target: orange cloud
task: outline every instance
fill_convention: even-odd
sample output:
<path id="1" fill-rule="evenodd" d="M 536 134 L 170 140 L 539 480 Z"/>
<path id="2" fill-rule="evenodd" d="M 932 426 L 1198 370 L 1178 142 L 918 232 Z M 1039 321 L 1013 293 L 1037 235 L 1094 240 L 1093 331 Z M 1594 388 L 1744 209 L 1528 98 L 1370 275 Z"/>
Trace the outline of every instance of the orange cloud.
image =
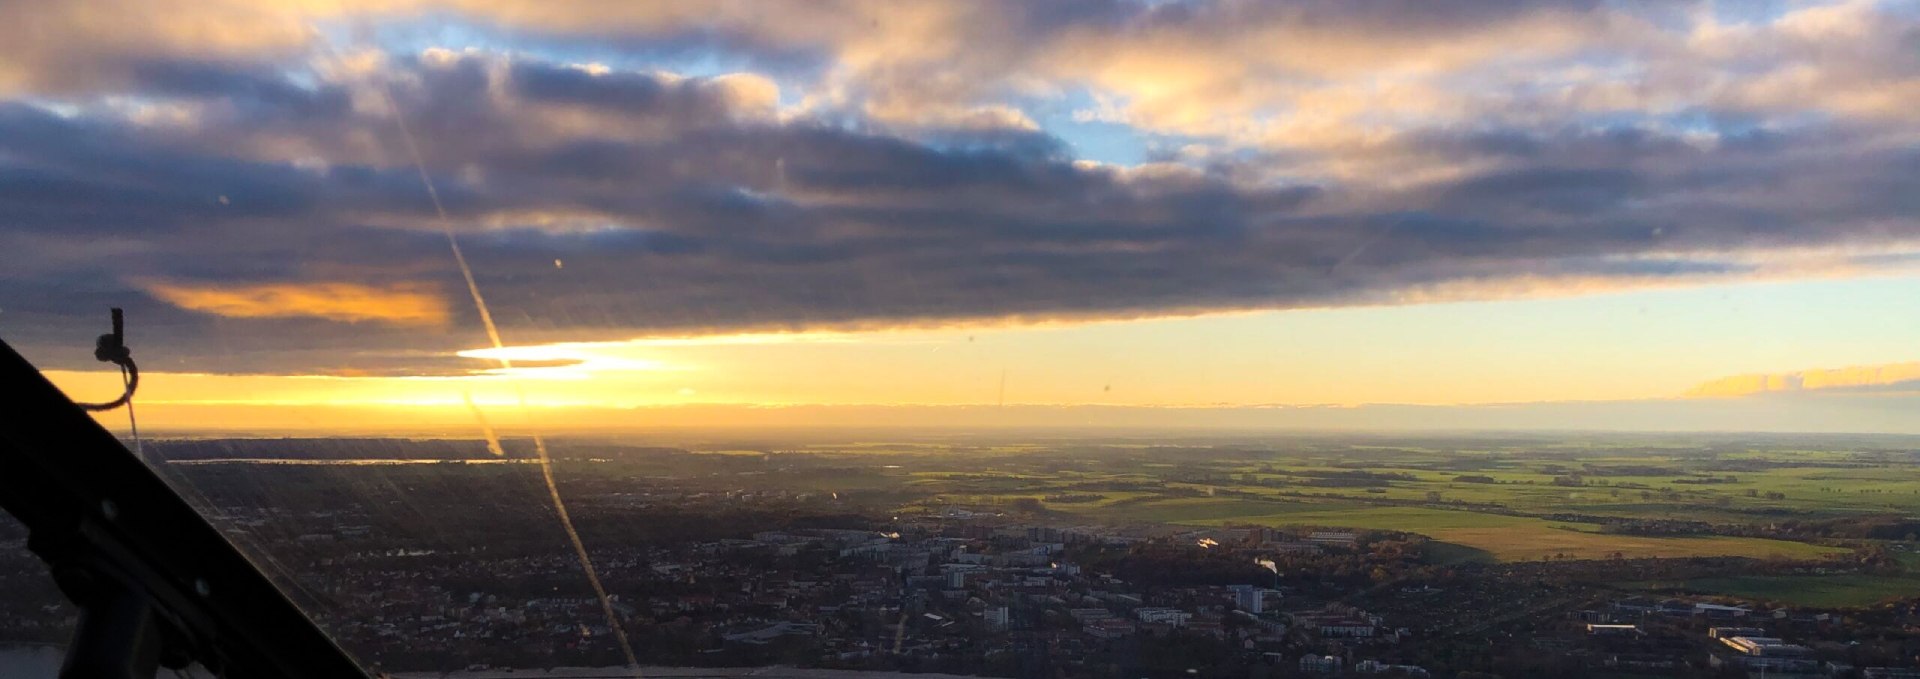
<path id="1" fill-rule="evenodd" d="M 403 284 L 381 287 L 350 283 L 285 283 L 250 285 L 221 285 L 150 282 L 144 285 L 147 292 L 169 303 L 186 309 L 232 318 L 279 318 L 308 317 L 349 322 L 367 321 L 408 325 L 427 325 L 445 323 L 450 315 L 445 302 L 431 287 L 418 284 Z"/>
<path id="2" fill-rule="evenodd" d="M 1810 370 L 1773 374 L 1755 374 L 1726 377 L 1705 382 L 1688 391 L 1685 396 L 1697 398 L 1724 398 L 1776 393 L 1847 390 L 1854 390 L 1920 383 L 1920 361 L 1891 364 Z"/>

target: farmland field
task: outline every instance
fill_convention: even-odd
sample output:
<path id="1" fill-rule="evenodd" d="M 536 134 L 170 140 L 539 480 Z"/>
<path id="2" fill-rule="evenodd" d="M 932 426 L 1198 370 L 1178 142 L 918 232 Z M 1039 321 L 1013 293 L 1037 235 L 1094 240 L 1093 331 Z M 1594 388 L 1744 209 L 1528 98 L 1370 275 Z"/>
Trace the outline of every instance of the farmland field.
<path id="1" fill-rule="evenodd" d="M 1601 534 L 1593 524 L 1545 521 L 1540 519 L 1437 509 L 1385 507 L 1315 511 L 1242 518 L 1184 522 L 1199 525 L 1224 525 L 1235 523 L 1330 526 L 1407 531 L 1478 550 L 1499 561 L 1520 561 L 1559 557 L 1597 560 L 1617 555 L 1626 558 L 1721 556 L 1816 558 L 1846 550 L 1779 540 L 1720 536 L 1660 537 Z"/>
<path id="2" fill-rule="evenodd" d="M 966 454 L 960 462 L 938 444 L 857 447 L 844 455 L 868 466 L 843 480 L 845 489 L 873 488 L 878 479 L 895 478 L 918 496 L 900 511 L 1045 511 L 1060 521 L 1200 528 L 1237 526 L 1330 527 L 1399 531 L 1426 535 L 1450 558 L 1485 561 L 1722 556 L 1813 560 L 1852 551 L 1861 540 L 1920 542 L 1905 526 L 1908 516 L 1920 515 L 1920 457 L 1911 439 L 1892 437 L 1834 437 L 1817 440 L 1795 436 L 1629 435 L 1560 438 L 1540 435 L 1339 438 L 1278 435 L 1264 438 L 1116 439 L 1059 445 L 977 445 L 944 448 Z M 835 456 L 833 445 L 813 445 L 806 453 Z M 873 472 L 877 456 L 899 463 Z M 1870 531 L 1855 524 L 1878 522 Z"/>
<path id="3" fill-rule="evenodd" d="M 1858 574 L 1776 576 L 1751 575 L 1693 579 L 1676 582 L 1642 582 L 1622 583 L 1623 586 L 1637 589 L 1670 590 L 1737 596 L 1742 598 L 1796 605 L 1832 608 L 1865 606 L 1884 601 L 1920 596 L 1920 577 Z"/>

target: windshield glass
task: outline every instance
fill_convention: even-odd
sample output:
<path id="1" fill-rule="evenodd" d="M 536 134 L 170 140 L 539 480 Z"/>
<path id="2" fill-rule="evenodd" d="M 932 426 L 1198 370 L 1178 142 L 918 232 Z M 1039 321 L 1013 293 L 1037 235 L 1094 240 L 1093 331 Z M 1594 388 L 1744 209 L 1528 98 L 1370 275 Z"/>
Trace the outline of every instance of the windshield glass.
<path id="1" fill-rule="evenodd" d="M 0 644 L 0 676 L 9 679 L 39 679 L 56 675 L 62 656 L 61 650 L 73 632 L 76 612 L 63 598 L 46 567 L 26 550 L 27 530 L 18 522 L 6 515 L 0 518 L 0 629 L 4 629 Z"/>
<path id="2" fill-rule="evenodd" d="M 1350 672 L 1517 677 L 1549 672 L 1719 675 L 1920 671 L 1907 617 L 1919 600 L 1920 326 L 1909 312 L 1920 285 L 1920 4 L 1901 0 L 1733 2 L 1283 1 L 534 3 L 27 0 L 0 5 L 0 336 L 76 401 L 107 402 L 129 390 L 127 370 L 89 354 L 118 307 L 139 380 L 130 404 L 94 413 L 366 668 L 420 676 L 742 674 L 773 665 L 822 676 L 899 672 L 1005 677 L 1260 676 Z M 0 664 L 49 668 L 77 615 L 13 525 L 0 526 Z"/>

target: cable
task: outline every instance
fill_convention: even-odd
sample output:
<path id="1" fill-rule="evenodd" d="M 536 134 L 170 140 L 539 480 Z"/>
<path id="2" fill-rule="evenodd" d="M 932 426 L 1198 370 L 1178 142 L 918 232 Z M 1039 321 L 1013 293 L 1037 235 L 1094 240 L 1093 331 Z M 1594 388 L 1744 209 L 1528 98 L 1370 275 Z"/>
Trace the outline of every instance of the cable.
<path id="1" fill-rule="evenodd" d="M 129 405 L 139 383 L 138 369 L 129 357 L 125 363 L 118 364 L 123 374 L 124 391 L 119 397 L 112 401 L 103 403 L 75 403 L 83 410 L 94 412 L 111 410 L 125 405 Z"/>
<path id="2" fill-rule="evenodd" d="M 98 336 L 94 355 L 97 360 L 118 365 L 123 373 L 124 392 L 116 399 L 105 403 L 75 403 L 81 409 L 94 412 L 110 410 L 129 404 L 140 383 L 138 369 L 125 342 L 123 310 L 119 308 L 111 308 L 112 333 Z"/>
<path id="3" fill-rule="evenodd" d="M 122 366 L 123 381 L 126 385 L 126 407 L 128 416 L 130 433 L 134 444 L 134 452 L 137 457 L 144 460 L 142 442 L 137 425 L 133 402 L 131 397 L 134 390 L 134 381 L 137 377 L 137 373 L 130 372 L 127 366 Z M 131 358 L 127 363 L 131 364 Z"/>

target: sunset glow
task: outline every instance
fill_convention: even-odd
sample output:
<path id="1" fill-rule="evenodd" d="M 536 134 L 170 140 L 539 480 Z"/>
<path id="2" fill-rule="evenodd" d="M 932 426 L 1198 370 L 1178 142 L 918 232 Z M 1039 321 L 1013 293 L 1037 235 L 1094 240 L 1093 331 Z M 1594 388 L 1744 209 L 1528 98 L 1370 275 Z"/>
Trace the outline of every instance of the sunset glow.
<path id="1" fill-rule="evenodd" d="M 158 429 L 273 427 L 360 427 L 467 427 L 476 407 L 498 421 L 610 427 L 804 422 L 805 408 L 862 409 L 862 417 L 993 425 L 997 408 L 1008 424 L 1114 424 L 1056 410 L 1089 407 L 1187 413 L 1293 409 L 1273 426 L 1348 426 L 1300 408 L 1430 407 L 1489 417 L 1490 427 L 1736 426 L 1745 411 L 1761 426 L 1798 417 L 1900 429 L 1886 413 L 1920 393 L 1920 326 L 1906 314 L 1920 282 L 1920 120 L 1906 104 L 1920 94 L 1912 43 L 1920 8 L 1894 0 L 1764 3 L 1115 2 L 1052 8 L 1014 3 L 885 3 L 562 6 L 516 2 L 172 3 L 1 10 L 0 88 L 0 333 L 75 396 L 113 392 L 119 379 L 87 356 L 108 305 L 126 307 L 145 376 L 138 400 Z"/>

